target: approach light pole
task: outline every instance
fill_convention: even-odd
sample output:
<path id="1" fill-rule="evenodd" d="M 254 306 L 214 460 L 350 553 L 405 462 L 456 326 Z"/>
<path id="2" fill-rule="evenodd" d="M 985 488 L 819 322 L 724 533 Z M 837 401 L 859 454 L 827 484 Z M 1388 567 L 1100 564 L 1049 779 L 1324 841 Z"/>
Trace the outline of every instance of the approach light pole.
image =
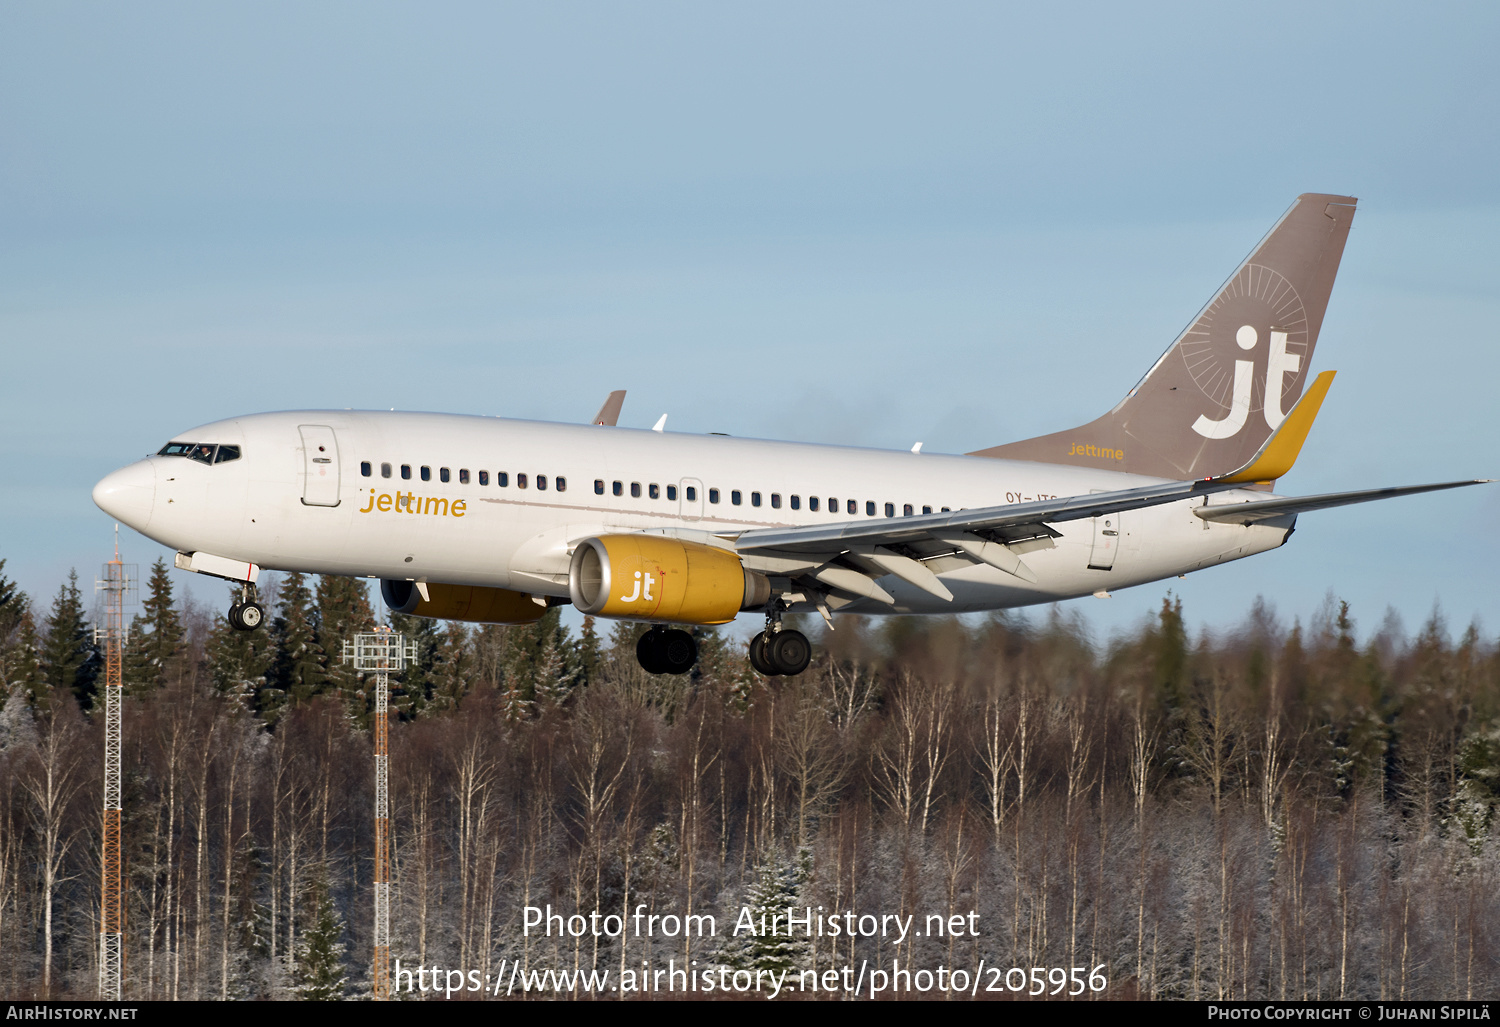
<path id="1" fill-rule="evenodd" d="M 383 625 L 373 632 L 356 634 L 353 640 L 344 642 L 342 660 L 358 670 L 373 672 L 375 681 L 375 699 L 372 724 L 375 770 L 375 836 L 373 997 L 378 1000 L 388 999 L 390 992 L 389 935 L 390 891 L 390 840 L 388 788 L 389 732 L 389 674 L 402 670 L 416 658 L 416 643 L 406 643 L 404 636 Z"/>

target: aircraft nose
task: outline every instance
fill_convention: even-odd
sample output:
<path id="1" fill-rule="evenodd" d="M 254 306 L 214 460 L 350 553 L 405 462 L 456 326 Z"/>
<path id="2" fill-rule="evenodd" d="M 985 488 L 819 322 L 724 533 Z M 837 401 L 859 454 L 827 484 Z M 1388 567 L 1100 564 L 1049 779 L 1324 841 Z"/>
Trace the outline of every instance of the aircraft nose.
<path id="1" fill-rule="evenodd" d="M 139 531 L 144 531 L 150 519 L 154 505 L 156 485 L 155 469 L 153 461 L 143 460 L 115 471 L 103 478 L 93 489 L 92 497 L 97 506 L 112 517 Z"/>

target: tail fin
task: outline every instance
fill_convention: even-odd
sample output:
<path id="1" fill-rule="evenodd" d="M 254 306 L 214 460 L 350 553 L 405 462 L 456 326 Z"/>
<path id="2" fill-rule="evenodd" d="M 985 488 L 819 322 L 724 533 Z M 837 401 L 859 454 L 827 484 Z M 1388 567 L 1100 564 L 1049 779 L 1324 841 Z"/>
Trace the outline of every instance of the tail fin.
<path id="1" fill-rule="evenodd" d="M 1106 468 L 1175 479 L 1206 478 L 1236 470 L 1253 458 L 1300 397 L 1355 209 L 1355 197 L 1303 193 L 1135 388 L 1111 412 L 1080 428 L 981 450 L 970 455 Z"/>

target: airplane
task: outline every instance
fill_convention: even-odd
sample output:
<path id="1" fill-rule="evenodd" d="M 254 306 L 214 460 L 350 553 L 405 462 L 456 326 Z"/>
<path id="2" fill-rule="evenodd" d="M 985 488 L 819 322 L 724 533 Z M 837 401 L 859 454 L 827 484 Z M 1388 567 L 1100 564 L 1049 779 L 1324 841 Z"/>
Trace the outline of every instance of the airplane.
<path id="1" fill-rule="evenodd" d="M 227 617 L 235 628 L 255 631 L 265 618 L 254 584 L 266 569 L 377 578 L 385 604 L 402 614 L 479 623 L 532 623 L 555 605 L 570 603 L 586 614 L 651 623 L 636 649 L 639 662 L 650 673 L 687 673 L 698 656 L 688 626 L 727 624 L 743 611 L 763 613 L 766 624 L 749 645 L 749 661 L 764 676 L 799 674 L 813 653 L 806 635 L 782 623 L 785 613 L 858 614 L 964 613 L 1101 595 L 1273 550 L 1290 539 L 1299 513 L 1479 483 L 1472 480 L 1299 497 L 1268 491 L 1294 465 L 1335 372 L 1310 377 L 1312 356 L 1357 202 L 1352 196 L 1302 194 L 1137 384 L 1108 413 L 1078 428 L 958 455 L 831 446 L 668 432 L 617 427 L 624 392 L 612 393 L 591 425 L 418 412 L 293 411 L 236 417 L 187 430 L 152 455 L 109 474 L 92 490 L 95 503 L 112 517 L 176 551 L 176 567 L 241 584 Z"/>

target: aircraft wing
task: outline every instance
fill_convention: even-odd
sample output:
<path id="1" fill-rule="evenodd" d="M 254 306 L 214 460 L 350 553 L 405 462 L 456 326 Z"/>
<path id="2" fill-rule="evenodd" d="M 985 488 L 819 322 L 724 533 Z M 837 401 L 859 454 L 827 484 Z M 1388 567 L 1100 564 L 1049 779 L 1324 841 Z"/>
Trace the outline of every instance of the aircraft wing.
<path id="1" fill-rule="evenodd" d="M 1275 517 L 1413 494 L 1450 489 L 1488 482 L 1485 478 L 1414 486 L 1396 487 L 1328 494 L 1307 497 L 1285 498 L 1207 506 L 1195 509 L 1193 513 L 1205 520 L 1232 523 L 1248 524 Z"/>

